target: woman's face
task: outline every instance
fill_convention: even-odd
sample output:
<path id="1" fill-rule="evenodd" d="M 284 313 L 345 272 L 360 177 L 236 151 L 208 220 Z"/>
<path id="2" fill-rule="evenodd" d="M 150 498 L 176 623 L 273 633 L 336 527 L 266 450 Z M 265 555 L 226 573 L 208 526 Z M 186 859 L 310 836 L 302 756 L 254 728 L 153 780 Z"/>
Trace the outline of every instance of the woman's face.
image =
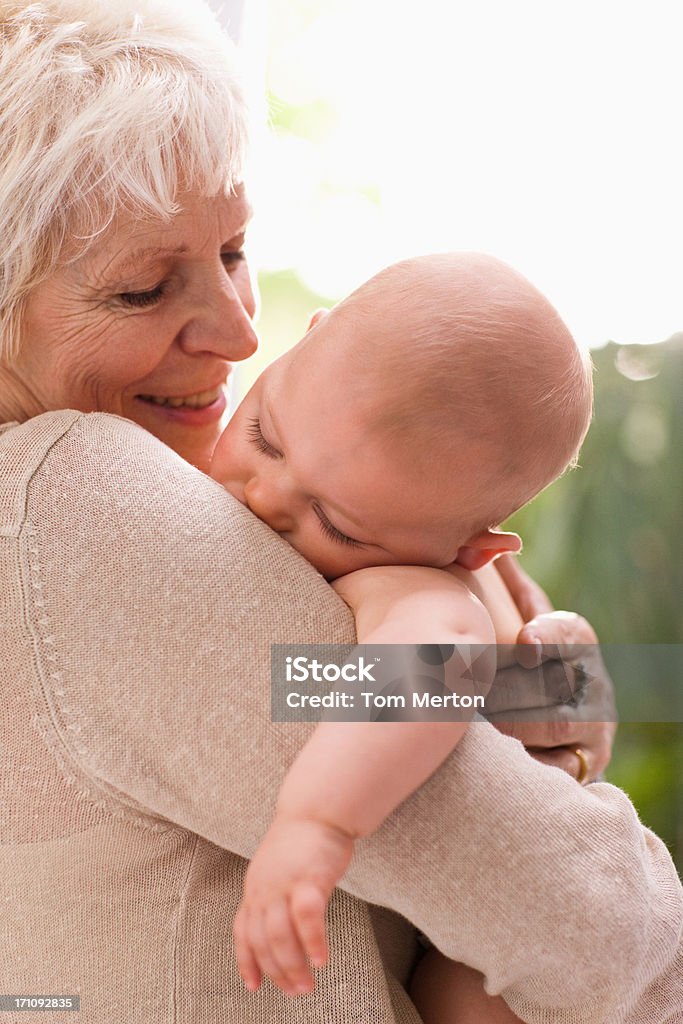
<path id="1" fill-rule="evenodd" d="M 247 358 L 258 346 L 252 323 L 256 303 L 242 245 L 251 210 L 241 188 L 234 196 L 206 198 L 191 193 L 180 197 L 182 212 L 168 223 L 122 217 L 81 259 L 60 269 L 33 290 L 27 303 L 20 353 L 10 367 L 11 385 L 24 418 L 62 408 L 114 413 L 137 422 L 193 464 L 207 471 L 226 405 L 226 386 L 232 363 Z"/>

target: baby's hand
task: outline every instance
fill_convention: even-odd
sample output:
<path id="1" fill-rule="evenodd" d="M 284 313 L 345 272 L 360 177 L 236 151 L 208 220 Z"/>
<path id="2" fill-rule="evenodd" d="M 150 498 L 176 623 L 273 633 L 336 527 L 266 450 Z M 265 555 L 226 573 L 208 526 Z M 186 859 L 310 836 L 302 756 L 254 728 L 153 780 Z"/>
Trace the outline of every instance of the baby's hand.
<path id="1" fill-rule="evenodd" d="M 326 964 L 328 953 L 325 931 L 325 910 L 333 888 L 346 871 L 353 851 L 353 839 L 332 826 L 311 820 L 276 817 L 249 866 L 246 877 L 244 895 L 233 925 L 233 933 L 239 970 L 248 990 L 258 990 L 265 973 L 287 995 L 298 995 L 313 991 L 314 981 L 307 959 L 316 967 Z"/>

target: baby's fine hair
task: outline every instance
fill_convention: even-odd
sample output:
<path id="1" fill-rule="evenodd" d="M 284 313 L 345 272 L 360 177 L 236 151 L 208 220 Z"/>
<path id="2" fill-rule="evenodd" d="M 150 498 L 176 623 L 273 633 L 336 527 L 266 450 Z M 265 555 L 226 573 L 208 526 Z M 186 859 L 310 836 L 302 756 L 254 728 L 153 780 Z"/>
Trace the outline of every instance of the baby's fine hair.
<path id="1" fill-rule="evenodd" d="M 457 472 L 459 451 L 478 452 L 479 481 L 487 481 L 471 497 L 470 536 L 487 527 L 497 526 L 575 463 L 592 416 L 592 370 L 589 354 L 581 351 L 555 309 L 525 278 L 500 260 L 478 253 L 451 253 L 414 258 L 391 266 L 362 286 L 332 312 L 355 333 L 362 350 L 357 351 L 361 387 L 379 389 L 384 400 L 378 420 L 388 439 L 420 454 L 430 474 Z"/>

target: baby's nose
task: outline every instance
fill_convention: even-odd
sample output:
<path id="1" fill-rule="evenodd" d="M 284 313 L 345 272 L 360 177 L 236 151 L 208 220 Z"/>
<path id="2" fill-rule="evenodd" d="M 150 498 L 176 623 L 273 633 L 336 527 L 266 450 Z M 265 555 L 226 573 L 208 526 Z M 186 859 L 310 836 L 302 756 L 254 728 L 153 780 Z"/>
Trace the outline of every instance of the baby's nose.
<path id="1" fill-rule="evenodd" d="M 251 479 L 245 487 L 245 501 L 251 511 L 274 530 L 279 533 L 291 532 L 294 525 L 294 519 L 289 507 L 285 490 L 281 487 L 256 479 Z"/>

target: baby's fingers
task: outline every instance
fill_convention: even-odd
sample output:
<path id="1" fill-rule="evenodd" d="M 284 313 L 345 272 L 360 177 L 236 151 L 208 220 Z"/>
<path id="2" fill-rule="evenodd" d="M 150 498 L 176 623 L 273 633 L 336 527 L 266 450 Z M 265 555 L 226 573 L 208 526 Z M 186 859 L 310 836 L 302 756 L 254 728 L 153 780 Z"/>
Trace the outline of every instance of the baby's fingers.
<path id="1" fill-rule="evenodd" d="M 242 905 L 235 918 L 233 924 L 233 935 L 235 947 L 235 953 L 239 972 L 248 990 L 255 991 L 259 988 L 262 980 L 262 974 L 253 952 L 249 938 L 248 913 Z"/>
<path id="2" fill-rule="evenodd" d="M 310 883 L 304 883 L 295 887 L 290 900 L 291 912 L 294 924 L 303 949 L 315 967 L 323 966 L 327 962 L 328 956 L 325 928 L 325 913 L 327 902 L 324 892 L 316 886 Z"/>
<path id="3" fill-rule="evenodd" d="M 276 982 L 287 994 L 298 995 L 313 991 L 314 979 L 308 966 L 305 953 L 300 941 L 286 901 L 280 900 L 269 906 L 265 918 L 265 933 L 269 942 L 271 954 L 278 965 L 286 985 Z"/>
<path id="4" fill-rule="evenodd" d="M 264 907 L 250 910 L 248 926 L 248 937 L 253 954 L 257 962 L 259 970 L 270 978 L 273 983 L 288 994 L 292 994 L 289 983 L 283 973 L 278 962 L 273 954 L 265 926 L 265 919 L 266 911 Z"/>

